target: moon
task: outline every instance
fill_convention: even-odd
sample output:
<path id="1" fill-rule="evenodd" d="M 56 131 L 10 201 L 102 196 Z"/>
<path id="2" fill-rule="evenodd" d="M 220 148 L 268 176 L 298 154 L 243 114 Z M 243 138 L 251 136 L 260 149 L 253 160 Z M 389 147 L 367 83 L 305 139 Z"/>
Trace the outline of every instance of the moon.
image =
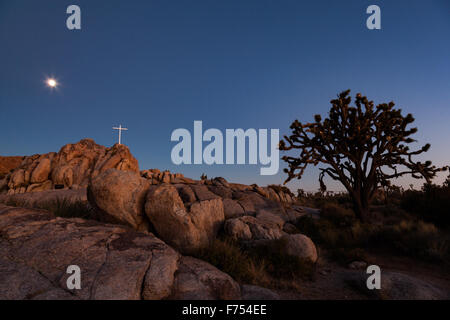
<path id="1" fill-rule="evenodd" d="M 58 82 L 54 79 L 52 78 L 50 78 L 46 80 L 47 85 L 51 88 L 56 88 L 58 86 Z"/>

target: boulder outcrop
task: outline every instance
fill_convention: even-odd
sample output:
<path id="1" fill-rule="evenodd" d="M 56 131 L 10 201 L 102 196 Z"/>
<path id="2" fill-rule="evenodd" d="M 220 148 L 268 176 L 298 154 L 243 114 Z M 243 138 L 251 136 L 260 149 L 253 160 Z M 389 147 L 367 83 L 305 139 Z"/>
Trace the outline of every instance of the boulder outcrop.
<path id="1" fill-rule="evenodd" d="M 7 207 L 0 204 L 0 284 L 0 299 L 167 299 L 240 299 L 240 287 L 231 277 L 205 262 L 189 257 L 184 257 L 151 233 L 141 233 L 126 227 L 79 219 L 71 219 L 55 218 L 51 213 L 41 210 Z M 77 265 L 81 271 L 81 289 L 69 289 L 66 284 L 70 274 L 65 272 L 70 265 Z"/>
<path id="2" fill-rule="evenodd" d="M 93 178 L 87 193 L 91 205 L 98 209 L 98 213 L 103 220 L 109 222 L 117 222 L 129 225 L 139 231 L 147 231 L 149 227 L 144 211 L 144 207 L 146 196 L 150 186 L 148 180 L 141 178 L 138 173 L 129 171 L 122 171 L 115 169 L 109 169 Z"/>
<path id="3" fill-rule="evenodd" d="M 0 156 L 0 180 L 20 165 L 24 158 L 23 156 Z"/>
<path id="4" fill-rule="evenodd" d="M 227 220 L 225 224 L 224 230 L 233 239 L 238 241 L 261 240 L 275 240 L 281 238 L 283 235 L 282 227 L 284 222 L 281 218 L 273 214 L 265 213 L 266 214 L 261 214 L 256 217 L 250 216 L 244 216 L 237 218 Z"/>
<path id="5" fill-rule="evenodd" d="M 182 176 L 175 177 L 166 171 L 148 170 L 137 174 L 133 172 L 126 172 L 113 169 L 109 169 L 92 179 L 88 189 L 88 198 L 93 206 L 100 209 L 100 215 L 106 217 L 105 221 L 124 223 L 140 231 L 153 231 L 162 239 L 183 253 L 190 254 L 197 250 L 207 246 L 214 240 L 225 221 L 225 232 L 237 241 L 264 240 L 274 240 L 279 239 L 286 233 L 282 230 L 286 222 L 297 220 L 300 213 L 289 205 L 284 205 L 279 201 L 270 199 L 270 189 L 275 193 L 273 188 L 261 188 L 255 185 L 250 186 L 231 184 L 222 178 L 181 183 Z M 161 183 L 168 176 L 166 180 L 179 183 Z"/>
<path id="6" fill-rule="evenodd" d="M 132 156 L 129 150 L 126 146 L 117 144 L 110 148 L 105 147 L 97 144 L 91 139 L 83 139 L 77 143 L 64 145 L 58 153 L 53 152 L 45 154 L 24 157 L 20 165 L 5 177 L 7 187 L 2 188 L 10 194 L 50 190 L 56 188 L 80 188 L 87 187 L 90 179 L 111 168 L 139 173 L 138 161 Z"/>
<path id="7" fill-rule="evenodd" d="M 250 186 L 241 184 L 229 183 L 223 177 L 218 177 L 208 180 L 195 180 L 185 177 L 180 173 L 172 173 L 168 170 L 162 171 L 158 169 L 140 170 L 141 176 L 149 180 L 154 185 L 165 183 L 191 185 L 193 189 L 199 190 L 202 195 L 207 194 L 210 198 L 212 193 L 224 199 L 239 199 L 243 205 L 248 205 L 247 208 L 248 213 L 254 213 L 258 206 L 267 207 L 268 204 L 273 206 L 273 202 L 278 202 L 290 203 L 294 202 L 293 195 L 288 188 L 274 185 L 266 187 L 260 187 L 254 184 Z M 248 202 L 254 202 L 253 206 Z M 202 185 L 207 187 L 198 187 Z M 209 194 L 206 190 L 210 191 Z"/>
<path id="8" fill-rule="evenodd" d="M 239 285 L 228 275 L 220 271 L 204 261 L 190 257 L 182 257 L 178 269 L 176 278 L 174 284 L 174 293 L 171 298 L 173 299 L 186 300 L 194 300 L 198 299 L 203 300 L 230 300 L 235 299 L 241 296 Z"/>
<path id="9" fill-rule="evenodd" d="M 199 201 L 197 196 L 195 202 L 192 194 L 188 197 L 184 196 L 180 196 L 179 190 L 173 185 L 167 184 L 163 184 L 158 186 L 153 186 L 148 192 L 145 204 L 145 212 L 156 232 L 159 236 L 177 249 L 184 253 L 191 253 L 196 250 L 206 246 L 215 238 L 224 220 L 224 213 L 222 199 L 218 197 Z"/>
<path id="10" fill-rule="evenodd" d="M 306 236 L 298 233 L 294 234 L 289 234 L 284 231 L 284 221 L 280 216 L 267 212 L 262 212 L 255 217 L 251 216 L 243 216 L 238 218 L 228 219 L 225 223 L 224 230 L 227 235 L 236 241 L 251 245 L 257 245 L 280 239 L 284 242 L 284 254 L 294 256 L 312 263 L 316 262 L 318 257 L 316 248 L 312 240 Z"/>

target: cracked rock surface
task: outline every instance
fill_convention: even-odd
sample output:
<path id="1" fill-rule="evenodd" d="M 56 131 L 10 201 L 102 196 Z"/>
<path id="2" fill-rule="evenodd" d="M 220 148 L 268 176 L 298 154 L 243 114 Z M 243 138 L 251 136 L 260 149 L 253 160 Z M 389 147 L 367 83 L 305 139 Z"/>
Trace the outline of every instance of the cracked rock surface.
<path id="1" fill-rule="evenodd" d="M 139 232 L 127 227 L 74 218 L 70 219 L 56 218 L 48 211 L 0 206 L 0 299 L 162 299 L 169 298 L 184 299 L 188 298 L 199 299 L 219 298 L 224 299 L 240 299 L 240 287 L 231 277 L 205 262 L 189 257 L 184 257 L 152 234 Z M 66 283 L 68 276 L 66 270 L 69 265 L 78 265 L 81 270 L 81 290 L 68 290 Z"/>

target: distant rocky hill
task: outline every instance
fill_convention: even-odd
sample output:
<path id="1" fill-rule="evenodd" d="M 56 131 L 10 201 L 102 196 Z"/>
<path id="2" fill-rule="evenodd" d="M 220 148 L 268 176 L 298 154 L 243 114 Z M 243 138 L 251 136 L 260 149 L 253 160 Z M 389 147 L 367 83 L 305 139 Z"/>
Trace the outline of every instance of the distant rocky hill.
<path id="1" fill-rule="evenodd" d="M 42 191 L 56 189 L 70 188 L 75 189 L 85 187 L 88 185 L 90 179 L 110 168 L 127 171 L 139 172 L 138 162 L 131 154 L 129 150 L 126 146 L 117 144 L 109 148 L 97 144 L 91 139 L 84 139 L 74 144 L 68 144 L 62 147 L 58 153 L 52 152 L 40 155 L 38 154 L 22 158 L 20 162 L 17 160 L 14 165 L 15 169 L 10 173 L 8 172 L 4 178 L 0 182 L 0 193 L 15 194 L 36 191 Z M 13 166 L 14 162 L 11 159 L 8 163 Z"/>
<path id="2" fill-rule="evenodd" d="M 19 166 L 25 157 L 21 156 L 0 156 L 0 179 L 4 177 L 8 174 L 13 170 Z"/>

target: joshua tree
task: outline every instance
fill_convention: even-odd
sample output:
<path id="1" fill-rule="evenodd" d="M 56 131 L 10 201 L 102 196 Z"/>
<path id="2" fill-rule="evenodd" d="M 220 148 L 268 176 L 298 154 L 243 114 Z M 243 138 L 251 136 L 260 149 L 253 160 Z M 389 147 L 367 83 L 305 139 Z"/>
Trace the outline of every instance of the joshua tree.
<path id="1" fill-rule="evenodd" d="M 358 93 L 354 102 L 355 106 L 351 106 L 350 89 L 339 94 L 337 99 L 331 100 L 332 106 L 326 119 L 322 121 L 320 114 L 315 116 L 315 122 L 303 124 L 296 120 L 291 124 L 292 134 L 284 137 L 279 146 L 280 150 L 287 151 L 294 149 L 300 149 L 300 154 L 296 156 L 283 156 L 283 160 L 288 163 L 288 168 L 283 170 L 289 175 L 285 183 L 295 178 L 300 179 L 308 165 L 320 166 L 319 182 L 322 190 L 327 190 L 324 181 L 325 174 L 334 180 L 340 181 L 349 193 L 353 200 L 356 213 L 361 220 L 366 220 L 369 216 L 369 206 L 377 188 L 389 185 L 391 179 L 403 176 L 408 174 L 417 179 L 424 178 L 429 181 L 439 172 L 448 168 L 437 168 L 429 161 L 424 162 L 414 161 L 412 157 L 427 151 L 430 147 L 429 143 L 417 150 L 411 151 L 407 145 L 415 141 L 410 136 L 417 132 L 417 128 L 406 128 L 415 120 L 411 114 L 403 116 L 400 109 L 396 109 L 393 102 L 380 104 L 374 107 L 374 103 Z"/>

